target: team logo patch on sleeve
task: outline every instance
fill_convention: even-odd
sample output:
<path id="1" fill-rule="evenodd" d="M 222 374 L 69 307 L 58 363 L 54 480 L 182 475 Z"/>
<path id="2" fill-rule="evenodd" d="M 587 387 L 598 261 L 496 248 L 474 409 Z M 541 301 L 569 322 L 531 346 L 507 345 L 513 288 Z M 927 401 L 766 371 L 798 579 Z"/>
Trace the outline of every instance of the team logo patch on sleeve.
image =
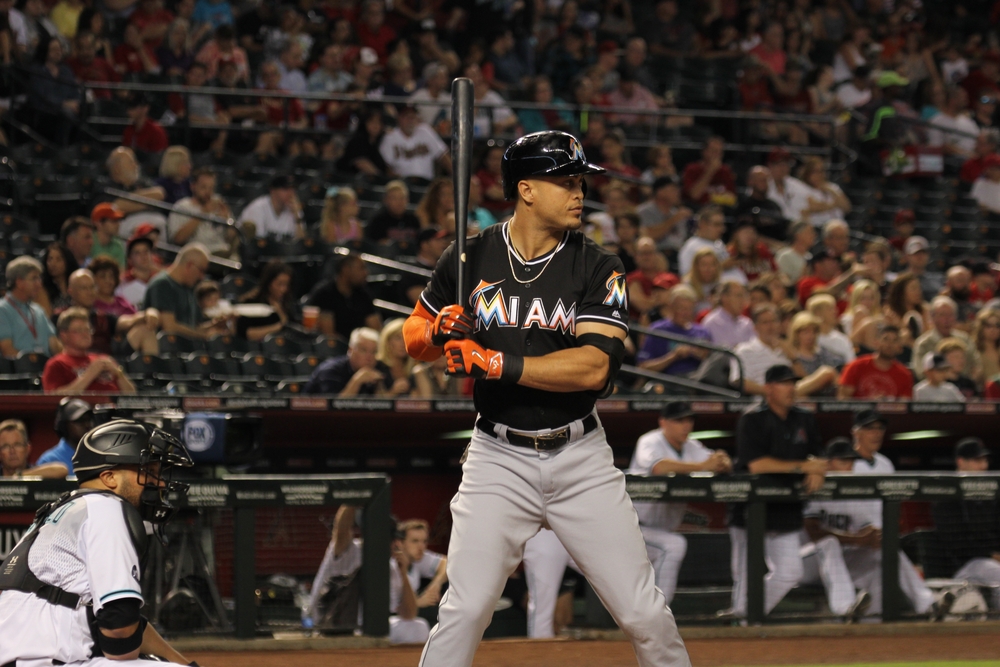
<path id="1" fill-rule="evenodd" d="M 627 289 L 624 274 L 619 272 L 612 272 L 606 283 L 608 294 L 603 302 L 606 305 L 619 308 L 627 308 Z"/>

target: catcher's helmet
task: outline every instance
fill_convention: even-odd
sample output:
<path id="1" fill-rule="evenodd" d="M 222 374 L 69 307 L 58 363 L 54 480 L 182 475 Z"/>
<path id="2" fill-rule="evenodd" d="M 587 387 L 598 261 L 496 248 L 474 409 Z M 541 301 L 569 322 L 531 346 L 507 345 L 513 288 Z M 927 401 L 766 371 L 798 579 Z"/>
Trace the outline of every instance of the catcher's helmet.
<path id="1" fill-rule="evenodd" d="M 559 131 L 543 131 L 526 135 L 511 144 L 505 151 L 501 167 L 503 189 L 505 200 L 515 200 L 517 182 L 535 176 L 559 176 L 604 173 L 605 169 L 587 161 L 581 144 L 573 135 Z"/>
<path id="2" fill-rule="evenodd" d="M 191 467 L 193 463 L 188 451 L 179 440 L 161 429 L 134 420 L 122 419 L 103 424 L 89 431 L 78 444 L 72 459 L 77 481 L 84 482 L 98 477 L 102 471 L 125 466 L 137 466 L 140 470 L 139 483 L 145 487 L 142 493 L 140 512 L 145 520 L 157 523 L 165 522 L 173 512 L 173 507 L 165 500 L 168 492 L 185 492 L 189 485 L 170 481 L 170 470 L 175 467 Z M 152 468 L 153 464 L 159 464 L 158 472 Z"/>

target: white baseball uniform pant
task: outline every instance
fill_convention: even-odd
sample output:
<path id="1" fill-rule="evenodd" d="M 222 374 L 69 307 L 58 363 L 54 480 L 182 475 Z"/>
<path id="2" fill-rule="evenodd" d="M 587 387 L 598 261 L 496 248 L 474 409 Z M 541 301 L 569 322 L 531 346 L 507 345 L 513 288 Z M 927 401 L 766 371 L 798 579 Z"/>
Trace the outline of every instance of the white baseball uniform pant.
<path id="1" fill-rule="evenodd" d="M 1000 610 L 1000 561 L 990 558 L 976 558 L 969 561 L 958 570 L 954 576 L 955 579 L 965 580 L 975 585 L 991 587 L 992 593 L 992 607 Z"/>
<path id="2" fill-rule="evenodd" d="M 522 560 L 525 543 L 544 525 L 552 529 L 583 572 L 617 623 L 630 639 L 641 667 L 690 667 L 690 659 L 662 593 L 656 587 L 633 505 L 625 490 L 624 474 L 616 467 L 602 427 L 584 436 L 581 420 L 573 423 L 570 431 L 577 439 L 557 450 L 546 453 L 507 444 L 504 426 L 496 436 L 475 430 L 465 460 L 461 485 L 451 504 L 453 522 L 447 568 L 449 587 L 440 604 L 438 624 L 432 629 L 420 661 L 421 667 L 469 667 L 509 575 Z"/>
<path id="3" fill-rule="evenodd" d="M 802 579 L 803 569 L 800 553 L 800 540 L 798 531 L 783 532 L 767 531 L 764 542 L 765 560 L 768 571 L 764 583 L 764 614 L 770 613 L 780 601 Z M 747 606 L 747 534 L 745 528 L 730 525 L 731 551 L 731 569 L 733 581 L 732 600 L 732 611 L 736 616 L 745 617 Z"/>
<path id="4" fill-rule="evenodd" d="M 838 615 L 846 615 L 856 598 L 855 584 L 844 560 L 844 554 L 840 544 L 834 536 L 826 536 L 817 541 L 804 544 L 800 550 L 803 566 L 803 574 L 802 583 L 807 584 L 823 583 L 831 613 Z"/>
<path id="5" fill-rule="evenodd" d="M 429 636 L 430 628 L 428 621 L 420 616 L 410 620 L 406 620 L 394 615 L 389 618 L 390 631 L 389 634 L 389 642 L 392 644 L 423 644 Z"/>
<path id="6" fill-rule="evenodd" d="M 664 529 L 641 525 L 640 527 L 646 546 L 647 554 L 654 570 L 656 585 L 663 593 L 668 605 L 672 602 L 677 586 L 678 575 L 687 551 L 687 541 L 684 536 Z"/>
<path id="7" fill-rule="evenodd" d="M 856 596 L 856 589 L 865 590 L 871 595 L 871 602 L 865 615 L 880 615 L 883 610 L 883 593 L 880 549 L 842 545 L 834 536 L 827 536 L 815 543 L 817 561 L 822 581 L 826 590 L 831 613 L 845 614 Z M 899 551 L 899 586 L 917 613 L 928 613 L 935 600 L 933 592 L 929 589 L 906 554 Z M 811 564 L 805 568 L 806 576 L 810 574 Z"/>
<path id="8" fill-rule="evenodd" d="M 527 617 L 527 634 L 529 638 L 550 638 L 554 636 L 553 619 L 565 568 L 570 567 L 580 573 L 579 568 L 554 532 L 543 528 L 525 544 L 523 559 L 525 577 L 529 594 Z"/>

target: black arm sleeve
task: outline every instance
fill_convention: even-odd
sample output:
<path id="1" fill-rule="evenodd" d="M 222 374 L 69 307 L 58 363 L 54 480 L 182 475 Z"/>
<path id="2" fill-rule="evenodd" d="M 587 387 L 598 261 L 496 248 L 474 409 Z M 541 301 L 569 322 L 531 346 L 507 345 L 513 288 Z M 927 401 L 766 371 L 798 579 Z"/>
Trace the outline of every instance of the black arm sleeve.
<path id="1" fill-rule="evenodd" d="M 140 617 L 141 599 L 130 597 L 112 601 L 104 605 L 95 615 L 98 627 L 110 630 L 126 627 L 138 621 Z"/>

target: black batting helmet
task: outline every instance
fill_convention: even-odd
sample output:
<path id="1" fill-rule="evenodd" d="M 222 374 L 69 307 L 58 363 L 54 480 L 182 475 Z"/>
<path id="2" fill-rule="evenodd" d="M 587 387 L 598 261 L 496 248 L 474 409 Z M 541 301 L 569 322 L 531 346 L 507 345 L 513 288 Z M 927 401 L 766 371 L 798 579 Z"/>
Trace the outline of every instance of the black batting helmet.
<path id="1" fill-rule="evenodd" d="M 507 201 L 515 198 L 517 183 L 522 180 L 537 176 L 561 176 L 604 173 L 605 169 L 587 161 L 581 144 L 573 135 L 559 131 L 543 131 L 526 135 L 511 144 L 504 153 L 501 169 L 504 196 Z"/>
<path id="2" fill-rule="evenodd" d="M 168 492 L 185 492 L 189 485 L 170 481 L 171 469 L 177 467 L 191 467 L 193 463 L 188 451 L 179 440 L 163 430 L 135 420 L 121 419 L 102 424 L 86 433 L 77 446 L 72 461 L 78 481 L 83 482 L 97 478 L 102 471 L 125 466 L 137 466 L 140 471 L 140 483 L 145 487 L 142 493 L 140 511 L 145 520 L 157 523 L 165 522 L 173 512 L 173 507 L 165 500 Z M 152 469 L 153 464 L 159 464 L 159 470 Z"/>

